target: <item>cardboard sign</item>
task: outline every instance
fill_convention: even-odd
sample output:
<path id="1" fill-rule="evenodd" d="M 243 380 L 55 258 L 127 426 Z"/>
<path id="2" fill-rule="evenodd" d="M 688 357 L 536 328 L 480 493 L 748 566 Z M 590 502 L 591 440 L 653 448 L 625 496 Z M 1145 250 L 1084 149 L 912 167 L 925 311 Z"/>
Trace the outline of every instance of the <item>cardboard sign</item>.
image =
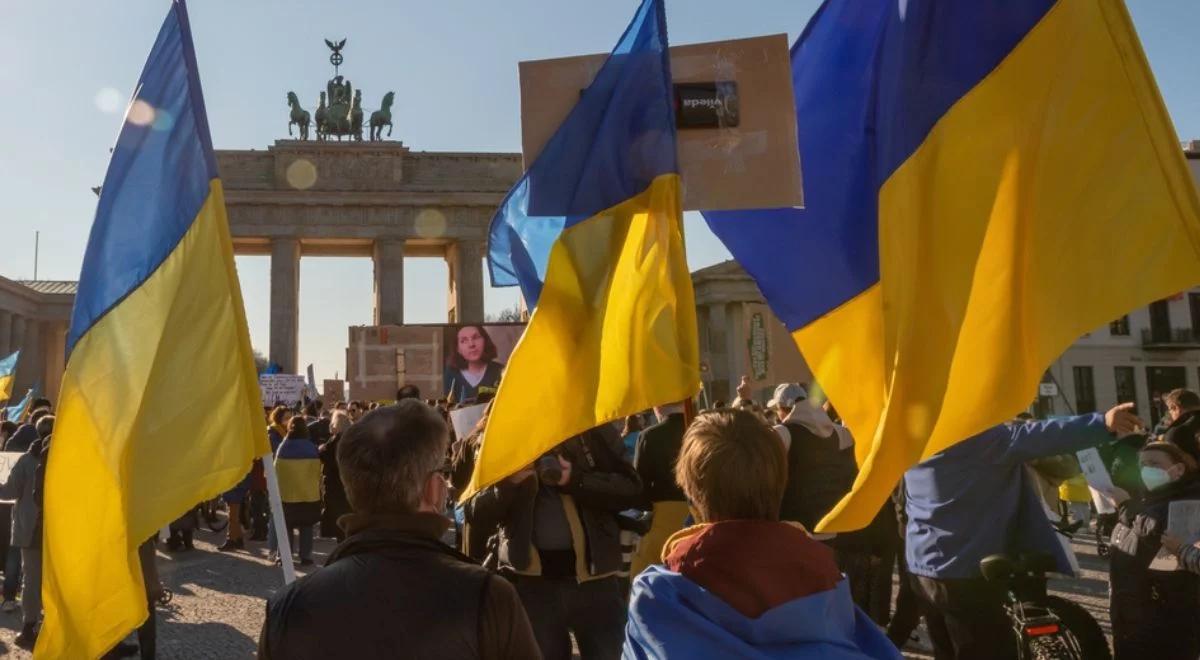
<path id="1" fill-rule="evenodd" d="M 285 405 L 293 405 L 303 400 L 306 387 L 305 376 L 287 374 L 264 374 L 259 377 L 264 406 Z"/>
<path id="2" fill-rule="evenodd" d="M 10 476 L 11 472 L 17 461 L 25 452 L 0 452 L 0 483 L 7 482 Z M 15 500 L 0 500 L 3 502 L 12 502 Z"/>
<path id="3" fill-rule="evenodd" d="M 325 379 L 323 382 L 323 401 L 327 407 L 331 407 L 335 403 L 345 401 L 345 381 L 338 379 Z"/>
<path id="4" fill-rule="evenodd" d="M 776 35 L 670 47 L 670 65 L 677 105 L 689 104 L 677 118 L 688 122 L 677 133 L 677 147 L 685 210 L 714 210 L 804 206 L 790 55 L 787 35 Z M 580 99 L 581 90 L 589 86 L 608 54 L 598 54 L 519 63 L 521 102 L 522 148 L 526 170 Z M 715 113 L 716 123 L 691 115 L 706 112 L 701 106 L 713 106 L 707 112 Z M 706 99 L 702 91 L 712 88 Z M 538 206 L 534 196 L 530 206 Z"/>

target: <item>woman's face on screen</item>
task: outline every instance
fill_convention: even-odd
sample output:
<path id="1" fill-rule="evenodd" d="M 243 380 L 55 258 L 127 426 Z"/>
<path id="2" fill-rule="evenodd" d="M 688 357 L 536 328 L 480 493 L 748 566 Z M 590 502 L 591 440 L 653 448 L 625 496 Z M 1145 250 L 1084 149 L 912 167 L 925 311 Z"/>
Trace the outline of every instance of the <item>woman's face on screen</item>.
<path id="1" fill-rule="evenodd" d="M 476 363 L 481 361 L 485 348 L 485 340 L 477 327 L 469 326 L 459 330 L 458 335 L 458 351 L 460 356 L 469 363 Z"/>

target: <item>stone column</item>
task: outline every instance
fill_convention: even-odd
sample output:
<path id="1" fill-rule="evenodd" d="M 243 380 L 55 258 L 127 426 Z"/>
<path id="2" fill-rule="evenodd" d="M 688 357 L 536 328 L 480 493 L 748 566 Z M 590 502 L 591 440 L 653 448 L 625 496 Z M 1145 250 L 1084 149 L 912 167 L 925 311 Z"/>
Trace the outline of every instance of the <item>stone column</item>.
<path id="1" fill-rule="evenodd" d="M 63 375 L 65 371 L 65 351 L 68 322 L 52 321 L 44 323 L 43 339 L 44 347 L 44 367 L 45 371 L 44 390 L 49 398 L 53 401 L 58 401 Z"/>
<path id="2" fill-rule="evenodd" d="M 12 343 L 12 313 L 8 311 L 0 310 L 0 359 L 7 356 L 12 353 L 15 348 Z"/>
<path id="3" fill-rule="evenodd" d="M 22 332 L 21 355 L 18 361 L 17 375 L 13 392 L 22 391 L 36 384 L 41 385 L 44 391 L 45 384 L 43 378 L 45 369 L 41 338 L 41 325 L 35 319 L 21 319 Z"/>
<path id="4" fill-rule="evenodd" d="M 455 323 L 481 323 L 484 319 L 483 290 L 483 269 L 484 243 L 476 241 L 459 241 L 446 248 L 446 258 L 449 268 L 449 286 L 451 314 L 449 320 Z"/>
<path id="5" fill-rule="evenodd" d="M 381 239 L 375 241 L 373 250 L 375 307 L 374 321 L 376 325 L 402 325 L 404 321 L 404 241 L 400 239 Z"/>
<path id="6" fill-rule="evenodd" d="M 298 359 L 299 277 L 300 245 L 298 240 L 293 238 L 279 238 L 271 240 L 270 346 L 269 359 L 279 365 L 283 373 L 296 373 Z"/>
<path id="7" fill-rule="evenodd" d="M 24 344 L 25 326 L 25 318 L 19 315 L 13 314 L 11 320 L 10 328 L 9 348 L 6 353 L 6 355 L 18 349 L 23 349 Z"/>
<path id="8" fill-rule="evenodd" d="M 756 397 L 759 389 L 765 387 L 773 388 L 776 384 L 757 382 L 753 380 L 753 374 L 749 372 L 747 338 L 745 330 L 745 305 L 740 302 L 727 303 L 726 312 L 726 345 L 729 351 L 728 357 L 729 373 L 729 396 L 734 396 L 736 388 L 742 375 L 750 376 L 752 387 Z"/>
<path id="9" fill-rule="evenodd" d="M 708 339 L 709 367 L 712 372 L 710 398 L 732 401 L 739 377 L 733 371 L 730 354 L 730 347 L 727 340 L 727 323 L 726 306 L 724 302 L 716 302 L 706 306 Z"/>

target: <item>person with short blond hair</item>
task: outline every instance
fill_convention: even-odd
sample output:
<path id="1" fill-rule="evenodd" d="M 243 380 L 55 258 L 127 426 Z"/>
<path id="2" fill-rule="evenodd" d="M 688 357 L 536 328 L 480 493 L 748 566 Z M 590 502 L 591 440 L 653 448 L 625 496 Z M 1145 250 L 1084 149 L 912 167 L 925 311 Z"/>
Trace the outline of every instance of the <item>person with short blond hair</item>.
<path id="1" fill-rule="evenodd" d="M 782 494 L 787 482 L 786 455 L 774 432 L 755 415 L 748 413 L 730 414 L 723 410 L 701 415 L 694 420 L 686 435 L 683 447 L 675 466 L 675 478 L 696 511 L 701 522 L 744 519 L 778 520 Z M 744 442 L 722 442 L 726 438 L 743 438 Z M 742 475 L 762 475 L 751 480 Z M 759 435 L 774 442 L 759 441 Z"/>
<path id="2" fill-rule="evenodd" d="M 777 434 L 752 412 L 725 409 L 700 415 L 689 425 L 675 468 L 676 480 L 692 504 L 700 524 L 674 534 L 663 549 L 663 565 L 653 565 L 638 576 L 633 584 L 624 652 L 625 658 L 723 657 L 798 658 L 900 658 L 899 651 L 852 600 L 846 580 L 839 572 L 831 549 L 810 537 L 800 524 L 779 521 L 780 503 L 788 477 L 784 450 Z"/>

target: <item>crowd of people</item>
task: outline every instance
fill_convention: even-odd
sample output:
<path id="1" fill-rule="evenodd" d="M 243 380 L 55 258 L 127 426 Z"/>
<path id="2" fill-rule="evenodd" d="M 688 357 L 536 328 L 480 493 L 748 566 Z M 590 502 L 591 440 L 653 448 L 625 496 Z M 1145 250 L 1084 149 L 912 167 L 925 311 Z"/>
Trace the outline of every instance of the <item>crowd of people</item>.
<path id="1" fill-rule="evenodd" d="M 336 457 L 344 487 L 322 488 L 327 507 L 331 492 L 352 511 L 339 525 L 348 536 L 322 571 L 272 598 L 261 640 L 262 657 L 314 657 L 337 650 L 305 632 L 300 622 L 338 616 L 355 631 L 348 648 L 366 655 L 399 642 L 438 657 L 532 657 L 560 658 L 663 657 L 896 657 L 907 644 L 927 645 L 937 658 L 1010 658 L 1018 651 L 1003 586 L 984 579 L 980 563 L 990 555 L 1046 556 L 1054 572 L 1070 576 L 1076 566 L 1064 536 L 1092 524 L 1111 558 L 1113 644 L 1117 657 L 1195 658 L 1199 653 L 1200 546 L 1166 533 L 1169 502 L 1198 496 L 1200 396 L 1182 389 L 1165 396 L 1166 420 L 1152 436 L 1127 404 L 1101 413 L 1038 422 L 1025 415 L 959 443 L 910 470 L 867 529 L 837 535 L 812 533 L 818 521 L 850 488 L 857 474 L 853 437 L 829 404 L 815 405 L 802 384 L 782 383 L 764 405 L 754 401 L 744 380 L 734 401 L 694 414 L 690 402 L 678 402 L 569 438 L 518 473 L 458 504 L 457 497 L 467 485 L 488 419 L 486 410 L 472 432 L 454 439 L 444 404 L 411 400 L 370 412 L 342 433 Z M 1116 512 L 1096 516 L 1074 452 L 1093 446 L 1111 459 L 1114 487 L 1104 493 Z M 369 591 L 383 590 L 402 604 L 334 612 L 338 591 L 359 586 Z M 462 615 L 429 623 L 435 612 L 413 613 L 414 602 L 445 602 Z M 1164 553 L 1177 556 L 1181 570 L 1165 572 L 1149 566 Z M 375 488 L 412 492 L 405 501 L 379 502 Z M 347 471 L 349 456 L 370 451 L 359 472 Z M 392 613 L 413 625 L 378 626 Z M 386 578 L 371 582 L 365 565 Z M 462 583 L 463 593 L 450 594 L 448 585 Z M 413 570 L 437 580 L 413 580 Z M 440 633 L 417 641 L 424 629 Z"/>
<path id="2" fill-rule="evenodd" d="M 258 652 L 262 658 L 373 657 L 403 649 L 412 657 L 554 658 L 779 657 L 895 658 L 906 645 L 928 643 L 936 658 L 1011 658 L 1017 650 L 1004 587 L 985 578 L 980 564 L 991 555 L 1046 556 L 1051 571 L 1070 576 L 1077 565 L 1063 534 L 1087 532 L 1091 525 L 1110 560 L 1112 646 L 1117 658 L 1195 658 L 1200 656 L 1200 545 L 1169 520 L 1175 502 L 1200 500 L 1200 394 L 1180 389 L 1164 396 L 1165 420 L 1150 433 L 1128 403 L 1101 413 L 1040 421 L 1024 416 L 956 444 L 909 470 L 868 528 L 852 533 L 816 534 L 816 523 L 850 488 L 855 478 L 854 438 L 828 403 L 816 405 L 802 384 L 782 383 L 763 406 L 754 401 L 744 379 L 734 400 L 695 414 L 691 401 L 678 402 L 568 438 L 524 469 L 461 503 L 489 416 L 486 408 L 473 431 L 458 439 L 450 423 L 451 403 L 421 399 L 417 388 L 405 385 L 391 404 L 309 402 L 265 410 L 265 432 L 271 444 L 288 544 L 301 566 L 312 566 L 315 535 L 338 541 L 325 563 L 269 599 Z M 41 493 L 55 417 L 49 400 L 38 399 L 22 419 L 0 422 L 0 448 L 21 454 L 0 487 L 0 516 L 9 517 L 11 533 L 3 539 L 3 612 L 21 611 L 23 625 L 16 644 L 31 649 L 40 623 Z M 261 461 L 255 461 L 242 481 L 221 497 L 229 513 L 223 552 L 244 551 L 247 541 L 266 542 L 276 562 L 282 562 Z M 162 590 L 154 565 L 156 538 L 140 546 L 151 616 L 146 625 L 109 655 L 154 655 L 154 604 Z M 1113 486 L 1099 493 L 1082 478 L 1075 452 L 1094 447 L 1106 459 Z M 187 552 L 205 506 L 199 505 L 171 523 L 167 551 Z M 487 404 L 490 394 L 482 393 L 458 405 Z"/>

